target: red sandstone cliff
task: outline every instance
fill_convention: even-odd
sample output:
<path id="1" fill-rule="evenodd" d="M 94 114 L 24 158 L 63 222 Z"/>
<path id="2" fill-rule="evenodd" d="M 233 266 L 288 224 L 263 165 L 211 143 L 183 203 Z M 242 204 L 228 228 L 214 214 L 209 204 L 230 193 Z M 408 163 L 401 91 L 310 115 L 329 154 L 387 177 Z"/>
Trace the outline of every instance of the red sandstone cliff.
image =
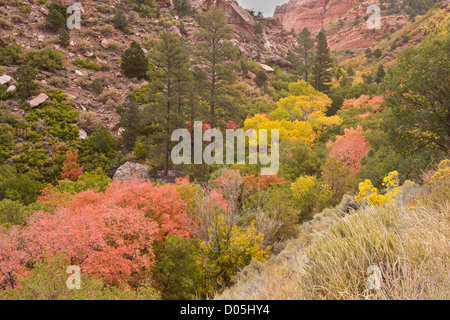
<path id="1" fill-rule="evenodd" d="M 337 21 L 355 5 L 364 0 L 290 0 L 288 3 L 281 6 L 277 6 L 274 14 L 274 18 L 279 20 L 287 31 L 293 30 L 298 33 L 306 26 L 311 32 L 316 32 L 332 23 Z"/>

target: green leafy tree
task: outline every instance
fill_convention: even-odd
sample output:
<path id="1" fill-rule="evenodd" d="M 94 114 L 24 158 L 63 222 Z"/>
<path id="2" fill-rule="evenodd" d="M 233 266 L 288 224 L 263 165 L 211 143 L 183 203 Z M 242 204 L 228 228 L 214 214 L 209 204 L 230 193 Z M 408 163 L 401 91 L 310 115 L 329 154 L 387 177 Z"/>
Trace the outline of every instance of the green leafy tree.
<path id="1" fill-rule="evenodd" d="M 153 269 L 154 274 L 157 285 L 156 286 L 162 294 L 162 298 L 166 300 L 186 300 L 195 299 L 198 288 L 200 285 L 200 269 L 197 263 L 197 257 L 200 251 L 198 245 L 195 240 L 182 238 L 177 236 L 169 236 L 164 247 L 157 257 L 158 262 Z"/>
<path id="2" fill-rule="evenodd" d="M 142 49 L 136 41 L 133 41 L 128 49 L 123 53 L 121 66 L 125 76 L 131 78 L 135 77 L 139 79 L 146 78 L 148 69 L 148 59 Z"/>
<path id="3" fill-rule="evenodd" d="M 327 42 L 326 36 L 324 31 L 322 29 L 317 36 L 317 44 L 315 57 L 314 64 L 312 70 L 314 87 L 318 90 L 325 93 L 329 91 L 331 80 L 331 72 L 332 62 L 329 48 Z"/>
<path id="4" fill-rule="evenodd" d="M 234 70 L 238 51 L 237 47 L 230 41 L 233 37 L 233 27 L 228 25 L 226 19 L 224 11 L 214 6 L 211 10 L 200 15 L 199 20 L 200 28 L 196 33 L 197 42 L 195 54 L 197 58 L 197 62 L 203 71 L 206 79 L 205 83 L 206 89 L 204 93 L 205 98 L 208 102 L 210 109 L 209 121 L 212 129 L 217 124 L 217 113 L 222 113 L 229 112 L 232 104 L 226 93 L 227 85 L 234 82 L 236 78 Z"/>
<path id="5" fill-rule="evenodd" d="M 0 200 L 8 199 L 20 202 L 27 205 L 37 200 L 39 193 L 43 186 L 39 180 L 40 176 L 38 172 L 34 170 L 31 170 L 25 173 L 18 173 L 15 167 L 13 167 L 6 165 L 0 166 Z"/>
<path id="6" fill-rule="evenodd" d="M 111 165 L 116 158 L 118 150 L 118 146 L 117 142 L 112 135 L 110 131 L 106 128 L 100 125 L 96 131 L 86 140 L 82 146 L 81 151 L 81 159 L 83 163 L 83 167 L 88 171 L 93 171 L 99 168 L 105 171 L 109 170 Z"/>
<path id="7" fill-rule="evenodd" d="M 134 96 L 131 95 L 127 97 L 125 102 L 118 110 L 121 117 L 120 122 L 123 129 L 122 137 L 125 150 L 128 152 L 132 151 L 134 147 L 142 126 L 142 114 L 139 109 L 139 107 Z"/>
<path id="8" fill-rule="evenodd" d="M 397 65 L 390 69 L 383 84 L 388 93 L 385 97 L 387 107 L 389 111 L 389 116 L 386 120 L 385 127 L 392 141 L 402 152 L 419 153 L 430 150 L 448 157 L 450 150 L 450 97 L 449 93 L 450 81 L 450 32 L 444 35 L 432 37 L 417 46 L 408 47 L 399 54 L 397 60 Z"/>

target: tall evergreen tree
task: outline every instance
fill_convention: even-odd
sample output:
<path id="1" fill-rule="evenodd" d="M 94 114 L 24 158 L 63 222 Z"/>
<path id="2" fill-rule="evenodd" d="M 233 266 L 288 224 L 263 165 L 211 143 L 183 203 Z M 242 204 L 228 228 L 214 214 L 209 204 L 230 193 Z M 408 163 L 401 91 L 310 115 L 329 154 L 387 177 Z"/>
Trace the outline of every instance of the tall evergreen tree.
<path id="1" fill-rule="evenodd" d="M 236 78 L 234 63 L 237 61 L 238 51 L 237 47 L 230 41 L 233 36 L 233 27 L 228 25 L 226 19 L 224 11 L 214 6 L 211 10 L 200 15 L 200 28 L 195 35 L 198 40 L 195 54 L 198 58 L 196 61 L 205 74 L 206 78 L 205 85 L 207 89 L 203 96 L 208 102 L 210 109 L 209 121 L 212 129 L 217 123 L 217 118 L 218 108 L 222 109 L 220 112 L 224 114 L 231 111 L 229 109 L 233 107 L 227 95 L 226 88 L 227 84 L 234 82 Z"/>
<path id="2" fill-rule="evenodd" d="M 380 64 L 378 68 L 375 80 L 377 84 L 381 83 L 385 76 L 386 75 L 383 64 Z"/>
<path id="3" fill-rule="evenodd" d="M 324 31 L 322 29 L 317 36 L 316 41 L 317 39 L 316 53 L 314 63 L 312 70 L 313 81 L 312 81 L 315 88 L 320 91 L 326 93 L 329 91 L 331 80 L 331 73 L 332 61 L 329 48 L 327 43 L 327 39 Z"/>
<path id="4" fill-rule="evenodd" d="M 307 28 L 305 27 L 299 35 L 298 38 L 298 45 L 295 49 L 295 51 L 298 55 L 301 61 L 302 67 L 302 72 L 304 76 L 304 80 L 308 82 L 309 78 L 310 71 L 313 58 L 314 41 L 315 40 L 311 38 L 311 34 Z"/>
<path id="5" fill-rule="evenodd" d="M 124 103 L 118 110 L 121 117 L 120 122 L 121 126 L 124 130 L 122 137 L 125 150 L 129 152 L 133 150 L 141 128 L 142 116 L 135 98 L 134 95 L 129 95 Z"/>
<path id="6" fill-rule="evenodd" d="M 129 49 L 125 50 L 122 56 L 122 63 L 121 65 L 125 76 L 131 78 L 136 77 L 140 79 L 142 78 L 146 78 L 148 69 L 148 60 L 144 52 L 137 42 L 133 41 L 131 44 Z"/>
<path id="7" fill-rule="evenodd" d="M 168 31 L 163 31 L 150 56 L 151 61 L 157 68 L 155 78 L 153 84 L 157 91 L 154 107 L 155 119 L 162 127 L 165 132 L 164 139 L 164 176 L 168 176 L 171 136 L 172 131 L 178 127 L 182 121 L 183 110 L 180 110 L 182 106 L 180 85 L 187 80 L 188 74 L 189 55 L 184 39 Z"/>

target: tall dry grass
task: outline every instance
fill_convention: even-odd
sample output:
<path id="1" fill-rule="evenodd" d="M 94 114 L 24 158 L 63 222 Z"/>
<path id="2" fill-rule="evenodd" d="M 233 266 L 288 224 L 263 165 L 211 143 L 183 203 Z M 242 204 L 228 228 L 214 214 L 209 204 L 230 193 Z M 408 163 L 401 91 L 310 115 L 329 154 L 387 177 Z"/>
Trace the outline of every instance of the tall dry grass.
<path id="1" fill-rule="evenodd" d="M 401 206 L 385 208 L 372 206 L 358 209 L 342 217 L 335 215 L 312 228 L 312 235 L 291 241 L 283 251 L 264 265 L 254 262 L 242 271 L 235 284 L 215 299 L 253 299 L 257 300 L 298 299 L 450 299 L 449 267 L 450 263 L 450 226 L 450 190 L 449 183 L 444 183 L 422 187 L 419 192 L 406 199 Z M 378 266 L 382 274 L 380 290 L 372 290 L 368 288 L 367 281 L 370 276 L 367 271 L 369 266 Z M 320 233 L 315 233 L 316 229 L 321 229 Z M 329 226 L 324 230 L 324 225 Z"/>

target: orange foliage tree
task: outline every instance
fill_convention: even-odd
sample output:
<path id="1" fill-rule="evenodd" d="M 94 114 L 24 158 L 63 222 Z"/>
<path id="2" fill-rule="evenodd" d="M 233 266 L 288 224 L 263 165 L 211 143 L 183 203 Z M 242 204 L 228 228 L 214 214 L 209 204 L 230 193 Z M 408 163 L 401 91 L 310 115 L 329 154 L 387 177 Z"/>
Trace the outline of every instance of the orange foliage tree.
<path id="1" fill-rule="evenodd" d="M 78 165 L 77 161 L 78 157 L 78 150 L 72 151 L 73 150 L 68 150 L 65 155 L 66 157 L 65 161 L 61 170 L 61 178 L 64 179 L 68 179 L 72 181 L 77 181 L 78 177 L 83 173 L 83 169 L 82 167 Z"/>
<path id="2" fill-rule="evenodd" d="M 335 142 L 328 143 L 331 148 L 329 155 L 330 158 L 336 157 L 342 162 L 344 166 L 349 167 L 354 173 L 358 170 L 360 166 L 360 160 L 368 153 L 371 148 L 371 146 L 362 133 L 362 127 L 358 126 L 356 129 L 352 128 L 344 129 L 345 134 L 342 136 L 337 136 Z"/>
<path id="3" fill-rule="evenodd" d="M 75 195 L 70 201 L 55 209 L 55 213 L 39 212 L 31 217 L 27 225 L 20 230 L 13 229 L 0 236 L 0 288 L 14 287 L 16 277 L 27 269 L 23 268 L 37 261 L 43 261 L 46 255 L 51 257 L 57 254 L 64 254 L 71 264 L 79 266 L 84 274 L 100 278 L 107 284 L 115 285 L 124 284 L 136 287 L 149 277 L 152 266 L 156 263 L 155 254 L 163 247 L 167 236 L 174 235 L 189 238 L 191 231 L 190 223 L 186 210 L 186 203 L 180 198 L 175 185 L 154 186 L 150 183 L 132 182 L 112 183 L 103 194 L 88 190 Z"/>

